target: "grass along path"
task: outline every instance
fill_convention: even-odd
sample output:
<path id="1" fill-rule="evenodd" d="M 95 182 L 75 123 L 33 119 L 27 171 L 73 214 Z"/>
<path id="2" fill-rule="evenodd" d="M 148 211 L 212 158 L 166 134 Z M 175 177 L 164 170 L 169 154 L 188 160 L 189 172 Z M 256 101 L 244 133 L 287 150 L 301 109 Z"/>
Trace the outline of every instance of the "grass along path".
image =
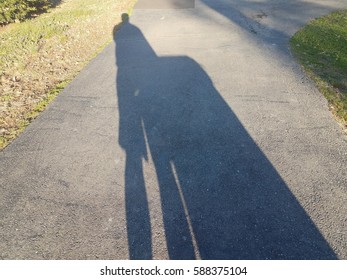
<path id="1" fill-rule="evenodd" d="M 79 72 L 84 66 L 112 40 L 113 27 L 121 22 L 121 14 L 130 11 L 137 0 L 105 0 L 101 1 L 89 0 L 65 0 L 59 6 L 36 18 L 25 22 L 12 24 L 8 26 L 0 28 L 0 150 L 10 143 L 46 106 Z"/>
<path id="2" fill-rule="evenodd" d="M 319 89 L 327 99 L 333 112 L 346 129 L 347 127 L 347 10 L 342 10 L 330 14 L 312 21 L 294 35 L 290 42 L 293 51 L 303 66 L 306 72 L 314 81 Z"/>

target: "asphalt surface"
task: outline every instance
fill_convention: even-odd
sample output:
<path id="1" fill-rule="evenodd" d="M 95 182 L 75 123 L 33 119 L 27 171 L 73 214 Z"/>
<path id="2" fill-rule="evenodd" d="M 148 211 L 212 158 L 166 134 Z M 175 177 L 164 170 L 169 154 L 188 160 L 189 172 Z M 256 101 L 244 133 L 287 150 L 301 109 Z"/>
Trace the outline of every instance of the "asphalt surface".
<path id="1" fill-rule="evenodd" d="M 157 0 L 158 6 L 149 5 L 147 0 L 140 0 L 130 19 L 115 35 L 115 42 L 106 47 L 28 128 L 13 143 L 0 153 L 0 259 L 308 259 L 347 259 L 347 142 L 342 130 L 328 110 L 327 102 L 302 72 L 290 53 L 287 43 L 291 35 L 311 19 L 347 5 L 345 1 L 237 1 L 203 0 L 194 2 L 175 0 Z"/>

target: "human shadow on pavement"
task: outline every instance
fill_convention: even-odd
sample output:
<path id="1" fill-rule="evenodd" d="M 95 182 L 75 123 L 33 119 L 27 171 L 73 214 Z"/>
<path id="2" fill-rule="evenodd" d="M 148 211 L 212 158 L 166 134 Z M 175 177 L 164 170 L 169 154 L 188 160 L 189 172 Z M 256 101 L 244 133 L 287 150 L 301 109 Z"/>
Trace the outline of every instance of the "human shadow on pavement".
<path id="1" fill-rule="evenodd" d="M 153 259 L 151 223 L 142 160 L 148 160 L 150 154 L 153 160 L 159 188 L 167 249 L 170 259 L 337 259 L 335 254 L 264 154 L 252 139 L 231 109 L 216 89 L 208 75 L 197 62 L 186 56 L 157 56 L 139 28 L 125 20 L 121 30 L 115 34 L 117 75 L 116 82 L 119 110 L 119 143 L 126 153 L 125 182 L 127 233 L 130 259 Z"/>

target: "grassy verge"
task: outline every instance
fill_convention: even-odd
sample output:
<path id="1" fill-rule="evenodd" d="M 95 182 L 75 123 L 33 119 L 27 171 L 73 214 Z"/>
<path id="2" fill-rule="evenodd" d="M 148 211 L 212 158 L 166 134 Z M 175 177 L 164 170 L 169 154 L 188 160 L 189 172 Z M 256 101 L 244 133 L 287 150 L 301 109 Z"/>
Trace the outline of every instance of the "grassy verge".
<path id="1" fill-rule="evenodd" d="M 105 45 L 111 41 L 113 28 L 121 22 L 121 14 L 131 10 L 137 0 L 105 0 L 101 1 L 89 0 L 65 0 L 58 6 L 46 13 L 25 22 L 12 24 L 8 26 L 0 28 L 0 150 L 10 143 L 46 106 L 64 87 L 68 82 L 74 78 L 87 62 L 103 49 Z"/>
<path id="2" fill-rule="evenodd" d="M 303 66 L 308 75 L 314 80 L 317 86 L 327 99 L 333 112 L 345 127 L 347 127 L 347 10 L 341 10 L 315 20 L 311 22 L 293 36 L 290 43 L 293 51 Z"/>

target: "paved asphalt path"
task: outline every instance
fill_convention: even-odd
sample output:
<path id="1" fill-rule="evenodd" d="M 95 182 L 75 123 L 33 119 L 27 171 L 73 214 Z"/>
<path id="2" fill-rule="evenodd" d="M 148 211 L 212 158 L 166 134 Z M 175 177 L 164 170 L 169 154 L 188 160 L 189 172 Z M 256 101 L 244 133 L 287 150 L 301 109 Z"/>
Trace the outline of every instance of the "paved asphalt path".
<path id="1" fill-rule="evenodd" d="M 288 40 L 294 32 L 312 18 L 346 6 L 346 1 L 284 1 L 202 0 L 194 2 L 174 0 L 140 1 L 130 18 L 115 36 L 115 42 L 106 47 L 29 127 L 0 154 L 0 258 L 7 259 L 291 259 L 347 259 L 347 144 L 345 135 L 330 113 L 325 100 L 296 64 L 288 48 Z"/>

